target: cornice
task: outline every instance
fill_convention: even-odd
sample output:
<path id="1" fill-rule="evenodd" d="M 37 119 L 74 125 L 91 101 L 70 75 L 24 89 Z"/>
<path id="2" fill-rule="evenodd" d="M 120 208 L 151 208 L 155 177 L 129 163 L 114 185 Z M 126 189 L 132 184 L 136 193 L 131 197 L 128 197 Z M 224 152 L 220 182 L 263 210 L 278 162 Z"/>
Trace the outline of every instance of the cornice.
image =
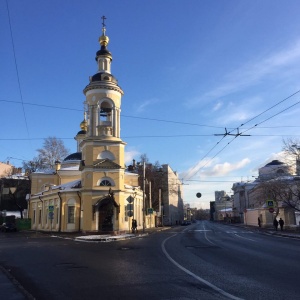
<path id="1" fill-rule="evenodd" d="M 85 95 L 88 91 L 95 89 L 100 89 L 98 88 L 104 89 L 116 91 L 122 94 L 123 95 L 124 93 L 122 89 L 119 86 L 105 85 L 101 83 L 91 83 L 85 87 L 83 91 Z"/>

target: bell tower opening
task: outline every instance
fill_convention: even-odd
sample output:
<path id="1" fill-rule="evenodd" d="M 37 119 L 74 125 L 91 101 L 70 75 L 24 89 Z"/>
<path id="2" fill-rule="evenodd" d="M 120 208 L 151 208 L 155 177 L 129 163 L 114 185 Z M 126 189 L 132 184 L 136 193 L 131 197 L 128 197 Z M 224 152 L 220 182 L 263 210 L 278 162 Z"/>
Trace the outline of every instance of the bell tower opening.
<path id="1" fill-rule="evenodd" d="M 98 132 L 99 136 L 113 136 L 113 110 L 111 104 L 107 103 L 109 102 L 103 101 L 105 102 L 102 102 L 99 109 L 99 113 Z"/>

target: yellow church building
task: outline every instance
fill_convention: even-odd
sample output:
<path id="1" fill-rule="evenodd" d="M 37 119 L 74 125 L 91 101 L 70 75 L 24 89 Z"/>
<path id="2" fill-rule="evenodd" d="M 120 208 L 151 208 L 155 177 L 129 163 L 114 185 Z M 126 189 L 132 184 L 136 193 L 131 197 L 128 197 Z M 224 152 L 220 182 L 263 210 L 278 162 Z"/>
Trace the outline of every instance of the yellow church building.
<path id="1" fill-rule="evenodd" d="M 138 185 L 138 174 L 126 172 L 124 157 L 126 143 L 120 138 L 120 123 L 121 101 L 123 92 L 116 79 L 111 72 L 112 54 L 107 48 L 109 41 L 104 23 L 103 22 L 102 34 L 99 39 L 100 49 L 96 54 L 98 69 L 97 73 L 89 78 L 89 83 L 83 91 L 86 98 L 85 103 L 84 121 L 80 125 L 81 129 L 76 136 L 77 146 L 77 152 L 70 155 L 61 162 L 57 162 L 54 172 L 36 172 L 31 174 L 32 183 L 29 204 L 29 216 L 31 220 L 31 228 L 35 230 L 59 232 L 125 232 L 131 230 L 131 224 L 133 217 L 137 222 L 138 229 L 145 228 L 145 224 L 155 224 L 147 219 L 154 216 L 145 216 L 143 206 L 145 201 L 141 190 Z"/>

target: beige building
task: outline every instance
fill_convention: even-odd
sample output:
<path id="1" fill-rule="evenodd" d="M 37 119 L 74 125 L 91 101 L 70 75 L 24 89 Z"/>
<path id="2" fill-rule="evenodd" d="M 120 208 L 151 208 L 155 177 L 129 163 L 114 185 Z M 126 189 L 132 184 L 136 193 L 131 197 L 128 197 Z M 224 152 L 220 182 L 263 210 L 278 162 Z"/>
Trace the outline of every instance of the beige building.
<path id="1" fill-rule="evenodd" d="M 261 189 L 262 184 L 266 182 L 273 182 L 275 186 L 277 180 L 282 180 L 285 178 L 290 178 L 287 180 L 293 180 L 294 176 L 290 172 L 290 167 L 284 163 L 277 160 L 274 160 L 259 169 L 259 175 L 254 182 L 240 182 L 234 183 L 232 188 L 234 195 L 233 211 L 236 218 L 239 217 L 240 221 L 247 225 L 258 226 L 258 218 L 260 221 L 260 226 L 265 227 L 272 227 L 274 219 L 277 215 L 277 219 L 282 218 L 285 223 L 285 227 L 294 228 L 298 225 L 298 214 L 292 209 L 280 201 L 278 201 L 277 205 L 274 210 L 274 211 L 267 206 L 267 200 L 272 200 L 267 198 L 264 194 Z"/>
<path id="2" fill-rule="evenodd" d="M 63 162 L 57 162 L 56 171 L 45 173 L 35 173 L 31 174 L 32 184 L 29 205 L 29 211 L 32 222 L 32 229 L 48 231 L 55 231 L 70 232 L 74 231 L 91 232 L 112 232 L 129 231 L 131 227 L 131 222 L 133 218 L 137 220 L 138 229 L 144 228 L 149 224 L 153 224 L 143 212 L 143 194 L 138 185 L 138 174 L 126 172 L 125 167 L 124 155 L 126 143 L 120 137 L 120 124 L 121 102 L 123 92 L 116 79 L 111 72 L 112 55 L 107 48 L 109 41 L 104 25 L 99 41 L 101 49 L 95 54 L 98 67 L 97 73 L 89 78 L 89 83 L 83 91 L 86 98 L 84 120 L 80 125 L 81 129 L 76 136 L 77 146 L 77 152 L 68 156 Z"/>
<path id="3" fill-rule="evenodd" d="M 162 179 L 164 183 L 164 189 L 162 189 L 162 195 L 163 217 L 163 225 L 176 225 L 181 224 L 184 219 L 184 212 L 183 195 L 182 184 L 178 177 L 177 172 L 174 172 L 170 166 L 166 164 L 162 165 L 162 170 L 164 175 Z"/>

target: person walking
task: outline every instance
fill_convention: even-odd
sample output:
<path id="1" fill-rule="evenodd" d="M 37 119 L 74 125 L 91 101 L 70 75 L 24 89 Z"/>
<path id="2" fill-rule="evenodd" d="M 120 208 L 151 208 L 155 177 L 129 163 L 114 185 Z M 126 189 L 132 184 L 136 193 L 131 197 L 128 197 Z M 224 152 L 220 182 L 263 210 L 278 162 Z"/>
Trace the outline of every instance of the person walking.
<path id="1" fill-rule="evenodd" d="M 279 223 L 281 231 L 283 230 L 284 222 L 282 219 L 283 218 L 280 218 Z"/>
<path id="2" fill-rule="evenodd" d="M 137 221 L 134 219 L 132 219 L 132 226 L 131 230 L 132 228 L 132 233 L 136 233 L 137 231 Z"/>
<path id="3" fill-rule="evenodd" d="M 274 227 L 277 232 L 278 226 L 278 222 L 276 218 L 275 218 L 273 222 Z"/>

